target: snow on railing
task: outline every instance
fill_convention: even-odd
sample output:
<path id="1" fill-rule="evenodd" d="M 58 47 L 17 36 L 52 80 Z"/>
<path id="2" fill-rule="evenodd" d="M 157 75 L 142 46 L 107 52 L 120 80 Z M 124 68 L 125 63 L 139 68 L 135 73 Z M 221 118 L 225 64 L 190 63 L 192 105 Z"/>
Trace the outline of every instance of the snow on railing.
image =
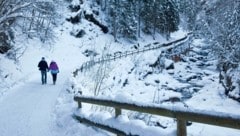
<path id="1" fill-rule="evenodd" d="M 79 96 L 75 96 L 74 99 L 78 104 L 78 108 L 82 108 L 82 103 L 85 103 L 99 105 L 103 106 L 112 107 L 115 109 L 115 117 L 118 117 L 123 109 L 126 110 L 136 111 L 139 112 L 152 114 L 162 116 L 173 118 L 177 119 L 177 136 L 186 136 L 187 134 L 187 129 L 186 125 L 187 121 L 197 122 L 200 123 L 231 128 L 238 129 L 240 129 L 240 115 L 234 114 L 229 114 L 220 112 L 201 110 L 185 108 L 171 107 L 164 106 L 151 104 L 148 105 L 140 103 L 134 102 L 122 102 L 114 100 L 98 98 L 94 97 Z M 101 122 L 91 119 L 94 117 L 88 118 L 83 115 L 79 114 L 76 113 L 73 117 L 83 123 L 85 123 L 92 126 L 98 127 L 117 134 L 120 135 L 146 135 L 141 132 L 138 131 L 140 130 L 130 130 L 129 128 L 125 129 L 116 125 L 120 122 L 116 122 L 112 124 L 107 124 L 107 120 L 99 121 Z M 131 124 L 129 125 L 133 125 L 135 124 Z M 136 127 L 132 127 L 134 128 L 136 129 Z M 150 131 L 152 130 L 151 128 Z"/>
<path id="2" fill-rule="evenodd" d="M 157 42 L 150 44 L 147 45 L 142 48 L 131 51 L 119 52 L 113 54 L 115 55 L 109 55 L 109 54 L 100 58 L 94 59 L 96 60 L 91 60 L 84 63 L 82 65 L 79 69 L 77 69 L 73 72 L 74 78 L 77 75 L 78 71 L 81 71 L 89 69 L 95 65 L 98 64 L 105 62 L 114 61 L 117 59 L 122 59 L 120 58 L 126 57 L 132 55 L 141 53 L 153 50 L 156 50 L 162 48 L 164 50 L 170 50 L 178 47 L 189 41 L 190 37 L 191 37 L 192 33 L 188 33 L 187 35 L 182 38 L 179 39 L 168 43 L 165 43 L 161 44 Z"/>

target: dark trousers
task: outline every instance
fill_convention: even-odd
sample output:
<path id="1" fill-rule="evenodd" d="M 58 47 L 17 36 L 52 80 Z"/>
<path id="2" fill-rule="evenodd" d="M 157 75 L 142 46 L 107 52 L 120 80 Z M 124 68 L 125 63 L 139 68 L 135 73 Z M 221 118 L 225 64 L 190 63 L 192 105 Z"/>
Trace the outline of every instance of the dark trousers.
<path id="1" fill-rule="evenodd" d="M 57 79 L 57 74 L 52 73 L 53 84 L 55 84 Z"/>
<path id="2" fill-rule="evenodd" d="M 41 76 L 42 84 L 46 84 L 47 82 L 47 72 L 42 70 L 41 72 Z"/>

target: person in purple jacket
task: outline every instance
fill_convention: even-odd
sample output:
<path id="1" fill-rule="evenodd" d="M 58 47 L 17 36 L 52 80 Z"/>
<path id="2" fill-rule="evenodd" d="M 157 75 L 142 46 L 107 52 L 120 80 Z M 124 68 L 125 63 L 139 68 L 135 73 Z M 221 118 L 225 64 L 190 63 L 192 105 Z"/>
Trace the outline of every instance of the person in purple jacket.
<path id="1" fill-rule="evenodd" d="M 57 76 L 58 72 L 59 74 L 59 69 L 57 63 L 55 61 L 51 61 L 49 68 L 50 71 L 52 75 L 53 82 L 54 86 L 56 84 Z"/>

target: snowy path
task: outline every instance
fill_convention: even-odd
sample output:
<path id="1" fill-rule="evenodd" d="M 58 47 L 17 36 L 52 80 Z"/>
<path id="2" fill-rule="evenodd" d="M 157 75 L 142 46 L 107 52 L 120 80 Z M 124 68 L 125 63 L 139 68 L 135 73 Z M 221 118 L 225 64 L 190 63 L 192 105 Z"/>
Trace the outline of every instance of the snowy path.
<path id="1" fill-rule="evenodd" d="M 48 74 L 48 85 L 41 85 L 40 80 L 40 73 L 35 73 L 32 78 L 27 81 L 23 84 L 15 87 L 8 91 L 12 92 L 0 101 L 0 136 L 8 136 L 12 135 L 13 136 L 51 136 L 56 135 L 52 132 L 54 124 L 52 116 L 56 100 L 63 86 L 65 79 L 60 77 L 56 85 L 52 85 L 51 76 L 52 75 Z M 67 74 L 59 74 L 59 76 L 65 75 Z"/>

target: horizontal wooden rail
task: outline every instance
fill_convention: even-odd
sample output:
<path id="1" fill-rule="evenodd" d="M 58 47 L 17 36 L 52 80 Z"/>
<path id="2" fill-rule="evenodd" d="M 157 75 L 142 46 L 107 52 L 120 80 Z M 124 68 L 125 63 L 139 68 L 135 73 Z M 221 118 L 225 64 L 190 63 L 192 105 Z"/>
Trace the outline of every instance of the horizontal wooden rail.
<path id="1" fill-rule="evenodd" d="M 119 136 L 125 136 L 130 135 L 120 130 L 114 128 L 110 126 L 101 124 L 99 123 L 94 122 L 85 118 L 79 116 L 73 115 L 73 118 L 77 120 L 81 123 L 82 123 L 92 126 L 100 128 L 116 134 Z"/>
<path id="2" fill-rule="evenodd" d="M 186 136 L 186 122 L 189 121 L 196 122 L 213 125 L 220 126 L 237 129 L 240 129 L 240 115 L 227 114 L 225 113 L 209 111 L 196 110 L 196 109 L 193 110 L 185 108 L 182 109 L 178 108 L 160 106 L 146 105 L 139 105 L 132 103 L 127 103 L 101 99 L 90 97 L 76 96 L 75 95 L 74 100 L 78 102 L 79 106 L 79 108 L 81 108 L 81 104 L 82 102 L 87 103 L 106 106 L 110 107 L 114 107 L 117 111 L 119 116 L 120 113 L 121 115 L 121 109 L 123 109 L 135 111 L 152 114 L 169 117 L 178 119 L 177 120 L 177 130 L 178 136 Z"/>

